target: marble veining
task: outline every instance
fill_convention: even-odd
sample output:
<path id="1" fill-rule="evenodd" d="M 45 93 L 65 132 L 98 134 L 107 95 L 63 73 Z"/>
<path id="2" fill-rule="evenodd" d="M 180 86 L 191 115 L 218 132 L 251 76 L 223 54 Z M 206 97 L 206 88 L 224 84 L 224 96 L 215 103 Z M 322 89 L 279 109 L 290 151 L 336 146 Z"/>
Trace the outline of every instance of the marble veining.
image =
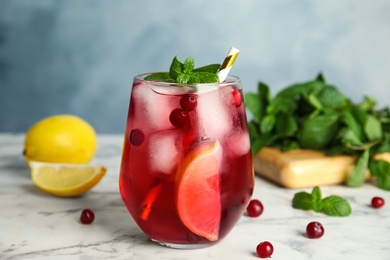
<path id="1" fill-rule="evenodd" d="M 291 199 L 296 191 L 279 187 L 256 176 L 256 185 L 253 197 L 261 200 L 265 208 L 263 215 L 257 218 L 242 217 L 233 230 L 223 241 L 209 248 L 193 250 L 179 250 L 167 248 L 157 245 L 146 238 L 131 218 L 121 200 L 118 188 L 118 178 L 123 137 L 119 135 L 99 135 L 99 148 L 93 163 L 102 164 L 108 168 L 107 174 L 100 183 L 84 196 L 69 199 L 53 197 L 41 191 L 33 185 L 29 175 L 29 170 L 21 154 L 24 136 L 20 134 L 10 134 L 2 133 L 0 137 L 0 260 L 31 259 L 65 259 L 69 260 L 110 259 L 159 259 L 163 260 L 222 259 L 258 259 L 255 252 L 256 245 L 262 241 L 267 240 L 274 244 L 275 251 L 271 259 L 355 259 L 390 259 L 390 204 L 390 193 L 379 189 L 369 184 L 353 189 L 338 185 L 322 187 L 323 196 L 335 194 L 345 197 L 351 204 L 353 211 L 352 215 L 344 218 L 336 217 L 329 217 L 319 213 L 296 210 L 291 207 Z M 305 228 L 308 223 L 317 220 L 325 226 L 325 234 L 322 238 L 312 240 L 305 237 Z M 96 218 L 92 225 L 80 225 L 78 218 L 81 210 L 88 207 L 94 210 Z M 374 209 L 369 205 L 372 196 L 382 196 L 388 202 L 382 209 Z"/>

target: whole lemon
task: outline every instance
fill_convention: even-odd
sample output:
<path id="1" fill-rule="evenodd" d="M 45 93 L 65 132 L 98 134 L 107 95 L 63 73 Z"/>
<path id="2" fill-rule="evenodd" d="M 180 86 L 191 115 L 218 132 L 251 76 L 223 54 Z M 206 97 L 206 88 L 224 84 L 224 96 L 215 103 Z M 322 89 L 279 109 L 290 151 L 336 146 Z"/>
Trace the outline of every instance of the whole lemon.
<path id="1" fill-rule="evenodd" d="M 34 124 L 28 131 L 25 138 L 24 149 L 23 153 L 27 161 L 35 161 L 59 163 L 65 163 L 86 164 L 92 159 L 96 151 L 97 143 L 97 138 L 93 127 L 84 120 L 79 117 L 72 115 L 57 115 L 48 117 Z"/>

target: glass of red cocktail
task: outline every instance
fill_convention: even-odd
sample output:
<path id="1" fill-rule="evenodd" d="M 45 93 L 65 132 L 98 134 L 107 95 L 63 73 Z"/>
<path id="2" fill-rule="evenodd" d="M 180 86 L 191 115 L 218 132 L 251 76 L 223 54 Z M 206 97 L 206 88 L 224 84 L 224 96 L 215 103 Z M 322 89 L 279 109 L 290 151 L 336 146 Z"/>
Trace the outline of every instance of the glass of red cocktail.
<path id="1" fill-rule="evenodd" d="M 120 192 L 125 205 L 137 224 L 150 239 L 163 245 L 175 248 L 198 248 L 212 245 L 227 235 L 242 215 L 251 197 L 254 186 L 252 160 L 242 88 L 240 78 L 230 75 L 221 83 L 176 83 L 145 80 L 148 74 L 142 74 L 134 78 L 125 134 L 120 177 Z"/>

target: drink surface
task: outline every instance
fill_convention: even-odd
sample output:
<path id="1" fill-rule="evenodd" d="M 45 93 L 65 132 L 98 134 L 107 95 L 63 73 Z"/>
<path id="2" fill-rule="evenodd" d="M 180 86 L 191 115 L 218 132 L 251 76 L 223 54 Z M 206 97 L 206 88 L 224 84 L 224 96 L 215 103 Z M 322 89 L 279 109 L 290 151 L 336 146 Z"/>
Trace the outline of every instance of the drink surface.
<path id="1" fill-rule="evenodd" d="M 214 84 L 196 89 L 166 86 L 136 78 L 133 84 L 125 136 L 120 178 L 120 190 L 123 200 L 131 215 L 142 230 L 152 239 L 161 243 L 181 245 L 190 244 L 212 244 L 224 237 L 233 227 L 243 213 L 253 191 L 253 175 L 252 158 L 241 87 L 239 80 L 233 77 L 220 86 Z"/>

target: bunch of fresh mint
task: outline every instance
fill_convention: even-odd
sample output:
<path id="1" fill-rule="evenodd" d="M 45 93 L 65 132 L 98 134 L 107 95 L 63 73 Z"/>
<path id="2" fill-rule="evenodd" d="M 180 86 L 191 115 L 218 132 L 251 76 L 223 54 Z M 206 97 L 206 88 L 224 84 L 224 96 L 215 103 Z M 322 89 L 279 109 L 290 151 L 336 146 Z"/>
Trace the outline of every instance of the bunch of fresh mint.
<path id="1" fill-rule="evenodd" d="M 319 187 L 317 186 L 313 188 L 312 193 L 303 192 L 299 192 L 295 194 L 293 198 L 292 203 L 293 208 L 297 209 L 308 210 L 312 210 L 316 212 L 320 212 L 330 216 L 348 216 L 351 214 L 352 210 L 348 201 L 341 197 L 336 195 L 332 195 L 325 198 L 323 198 Z"/>
<path id="2" fill-rule="evenodd" d="M 258 85 L 258 93 L 245 93 L 245 100 L 246 106 L 254 117 L 249 123 L 249 131 L 251 140 L 252 150 L 255 153 L 265 146 L 277 147 L 284 151 L 302 148 L 319 150 L 323 151 L 328 155 L 346 154 L 359 156 L 356 165 L 348 181 L 348 185 L 354 187 L 361 186 L 364 182 L 364 171 L 369 168 L 372 176 L 376 177 L 378 187 L 390 191 L 390 164 L 383 160 L 373 160 L 374 155 L 390 151 L 390 108 L 377 110 L 375 101 L 367 96 L 360 104 L 353 103 L 334 86 L 326 83 L 324 78 L 321 74 L 314 80 L 289 86 L 272 97 L 268 86 L 260 81 Z"/>
<path id="3" fill-rule="evenodd" d="M 215 83 L 219 81 L 217 73 L 220 67 L 220 64 L 213 64 L 197 68 L 195 68 L 195 63 L 193 58 L 189 57 L 185 59 L 184 63 L 180 62 L 175 55 L 170 67 L 169 72 L 161 72 L 153 73 L 144 78 L 145 80 L 156 81 L 168 82 L 185 83 Z"/>

